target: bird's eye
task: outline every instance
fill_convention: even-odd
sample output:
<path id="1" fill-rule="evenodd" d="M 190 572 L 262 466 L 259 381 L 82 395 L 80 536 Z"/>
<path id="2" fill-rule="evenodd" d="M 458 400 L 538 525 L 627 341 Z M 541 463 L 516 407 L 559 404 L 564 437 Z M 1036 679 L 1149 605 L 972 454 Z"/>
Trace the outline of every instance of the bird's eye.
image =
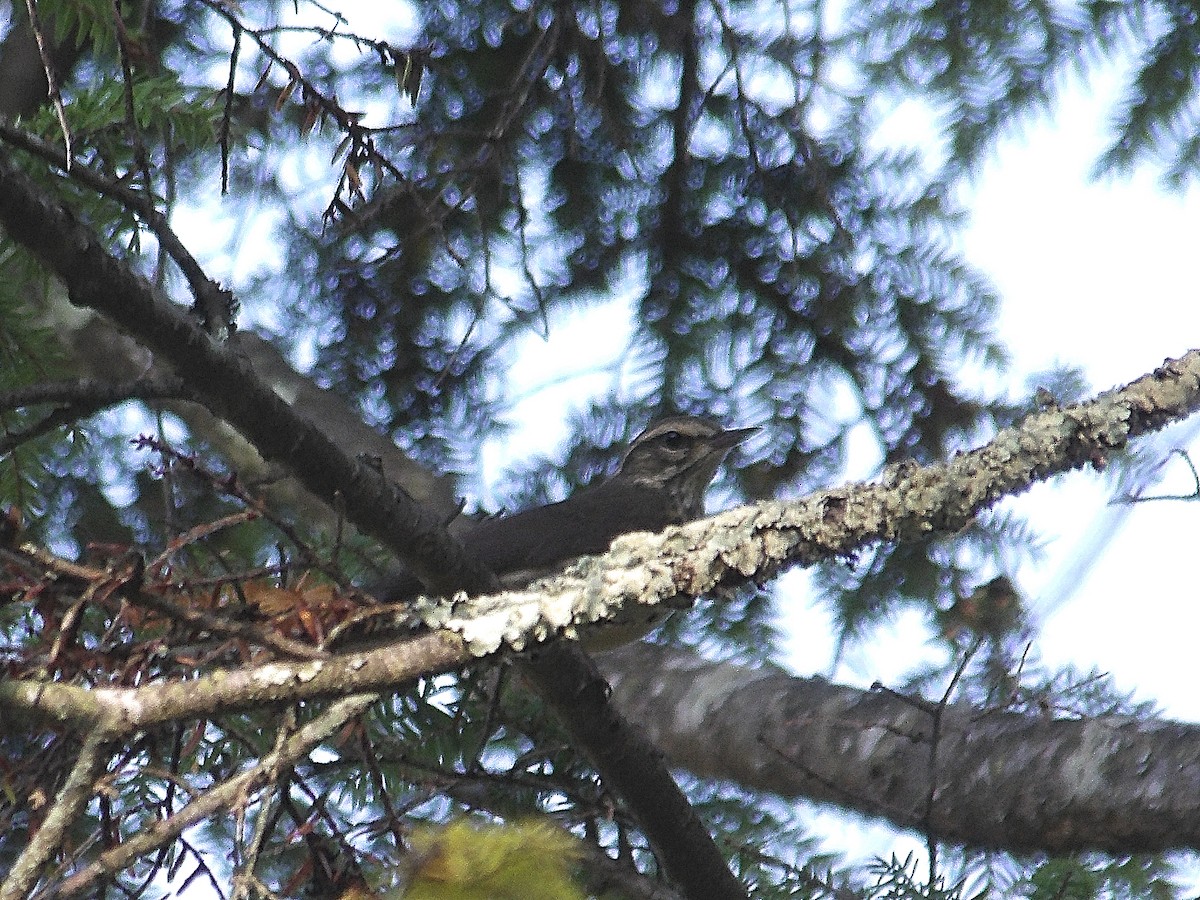
<path id="1" fill-rule="evenodd" d="M 684 435 L 675 430 L 671 430 L 664 433 L 660 436 L 660 440 L 663 447 L 670 451 L 676 451 L 684 449 L 687 444 L 687 440 Z"/>

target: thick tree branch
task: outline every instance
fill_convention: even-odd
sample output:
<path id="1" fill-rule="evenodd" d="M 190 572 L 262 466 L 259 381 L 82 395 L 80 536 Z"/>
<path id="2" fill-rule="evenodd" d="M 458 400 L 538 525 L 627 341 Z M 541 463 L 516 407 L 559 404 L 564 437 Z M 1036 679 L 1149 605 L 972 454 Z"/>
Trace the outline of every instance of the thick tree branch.
<path id="1" fill-rule="evenodd" d="M 1200 795 L 1200 727 L 1172 722 L 1114 717 L 1058 719 L 952 703 L 942 706 L 935 768 L 931 768 L 934 704 L 884 691 L 864 692 L 815 679 L 797 678 L 770 667 L 752 671 L 729 663 L 713 663 L 673 648 L 640 644 L 623 648 L 599 663 L 613 684 L 615 703 L 677 764 L 702 777 L 730 779 L 749 788 L 822 801 L 887 819 L 902 828 L 929 829 L 937 839 L 974 847 L 1055 853 L 1095 850 L 1125 853 L 1200 847 L 1200 820 L 1196 815 L 1196 797 Z"/>

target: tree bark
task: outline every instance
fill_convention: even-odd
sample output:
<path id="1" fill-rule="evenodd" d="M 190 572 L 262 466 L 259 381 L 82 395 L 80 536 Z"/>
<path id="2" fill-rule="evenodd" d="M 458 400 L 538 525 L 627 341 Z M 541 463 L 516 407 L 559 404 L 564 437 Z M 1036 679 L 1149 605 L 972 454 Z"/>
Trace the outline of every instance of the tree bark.
<path id="1" fill-rule="evenodd" d="M 752 670 L 732 664 L 705 661 L 686 651 L 641 643 L 606 654 L 598 662 L 613 686 L 613 701 L 677 765 L 702 778 L 730 780 L 752 789 L 833 804 L 959 845 L 1016 852 L 1064 853 L 1091 850 L 1128 853 L 1200 848 L 1200 727 L 1167 721 L 1114 717 L 1064 719 L 954 703 L 940 704 L 883 690 L 860 691 L 815 678 L 797 678 L 770 666 Z"/>

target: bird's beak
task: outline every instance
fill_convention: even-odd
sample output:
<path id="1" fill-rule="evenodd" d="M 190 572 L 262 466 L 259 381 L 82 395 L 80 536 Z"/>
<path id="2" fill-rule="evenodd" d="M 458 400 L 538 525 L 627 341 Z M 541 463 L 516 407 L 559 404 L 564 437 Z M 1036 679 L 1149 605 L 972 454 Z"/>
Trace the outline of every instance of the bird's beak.
<path id="1" fill-rule="evenodd" d="M 715 436 L 712 440 L 712 444 L 715 449 L 727 450 L 741 443 L 761 430 L 759 427 L 747 427 L 749 428 L 732 429 L 726 430 Z"/>

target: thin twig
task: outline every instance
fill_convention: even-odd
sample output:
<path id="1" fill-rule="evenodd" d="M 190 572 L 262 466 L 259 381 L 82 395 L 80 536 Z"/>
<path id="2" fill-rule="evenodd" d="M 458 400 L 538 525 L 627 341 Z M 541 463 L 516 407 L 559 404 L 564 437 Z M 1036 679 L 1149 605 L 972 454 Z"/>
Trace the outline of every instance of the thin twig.
<path id="1" fill-rule="evenodd" d="M 97 410 L 75 407 L 66 407 L 52 412 L 30 425 L 17 431 L 9 431 L 0 438 L 0 456 L 4 456 L 17 448 L 59 428 L 67 426 L 81 418 L 85 418 Z"/>
<path id="2" fill-rule="evenodd" d="M 938 844 L 931 826 L 938 788 L 938 752 L 942 734 L 942 725 L 946 708 L 968 665 L 983 644 L 983 639 L 977 639 L 975 643 L 965 652 L 940 700 L 936 705 L 932 713 L 932 730 L 930 738 L 929 771 L 929 789 L 922 824 L 926 839 L 928 865 L 929 885 L 936 884 L 938 877 Z"/>
<path id="3" fill-rule="evenodd" d="M 1188 452 L 1180 448 L 1173 448 L 1166 457 L 1157 467 L 1155 474 L 1163 468 L 1170 457 L 1178 455 L 1188 467 L 1192 475 L 1194 484 L 1193 490 L 1187 494 L 1173 494 L 1141 495 L 1131 492 L 1125 494 L 1110 501 L 1110 505 L 1132 504 L 1153 501 L 1173 500 L 1178 501 L 1187 501 L 1200 499 L 1200 475 Z"/>
<path id="4" fill-rule="evenodd" d="M 147 151 L 137 121 L 133 90 L 133 71 L 130 59 L 128 35 L 121 14 L 119 0 L 111 0 L 111 7 L 122 72 L 123 91 L 125 107 L 125 128 L 143 184 L 144 191 L 148 197 L 153 197 L 153 184 Z"/>
<path id="5" fill-rule="evenodd" d="M 55 382 L 26 386 L 0 393 L 0 410 L 38 404 L 58 403 L 63 405 L 20 430 L 9 431 L 0 437 L 0 456 L 55 429 L 70 425 L 103 409 L 129 400 L 170 399 L 191 399 L 196 396 L 180 379 L 169 376 L 160 378 L 140 378 L 121 383 L 107 383 L 89 379 Z"/>
<path id="6" fill-rule="evenodd" d="M 233 46 L 230 55 L 229 73 L 225 93 L 221 122 L 218 135 L 218 142 L 221 152 L 221 196 L 227 195 L 229 182 L 229 163 L 230 155 L 229 144 L 230 138 L 237 64 L 241 48 L 242 25 L 235 20 L 231 24 L 233 35 Z"/>
<path id="7" fill-rule="evenodd" d="M 129 598 L 131 603 L 153 610 L 196 628 L 200 628 L 218 635 L 240 638 L 275 651 L 285 658 L 300 660 L 311 660 L 327 658 L 331 655 L 322 649 L 287 637 L 269 628 L 246 622 L 233 621 L 198 608 L 174 603 L 154 593 L 143 591 Z"/>
<path id="8" fill-rule="evenodd" d="M 254 874 L 266 835 L 271 817 L 272 797 L 278 793 L 279 767 L 274 767 L 270 774 L 270 780 L 274 785 L 271 795 L 261 798 L 259 810 L 251 842 L 246 855 L 233 878 L 232 900 L 249 900 L 253 896 L 251 887 L 257 880 Z M 277 733 L 272 755 L 278 759 L 284 749 L 288 736 L 296 730 L 296 714 L 294 705 L 286 711 L 283 722 Z M 244 819 L 246 802 L 239 802 L 239 844 L 241 836 L 240 832 Z"/>
<path id="9" fill-rule="evenodd" d="M 331 653 L 306 643 L 289 638 L 269 627 L 250 622 L 232 620 L 193 605 L 178 604 L 170 600 L 151 585 L 149 589 L 127 591 L 125 597 L 132 605 L 153 611 L 198 630 L 205 630 L 217 635 L 241 639 L 275 651 L 284 658 L 298 660 L 327 659 Z M 62 558 L 32 544 L 24 544 L 18 550 L 0 551 L 0 558 L 12 558 L 26 565 L 31 562 L 60 578 L 66 578 L 86 584 L 98 584 L 110 580 L 113 576 L 102 568 L 84 566 Z M 226 583 L 249 576 L 243 574 L 220 579 Z M 190 586 L 205 582 L 189 582 Z"/>
<path id="10" fill-rule="evenodd" d="M 90 731 L 69 774 L 49 812 L 16 861 L 9 875 L 0 886 L 0 900 L 23 900 L 36 885 L 39 873 L 61 844 L 66 833 L 91 798 L 96 780 L 107 766 L 108 756 L 103 751 L 110 734 L 99 728 Z"/>
<path id="11" fill-rule="evenodd" d="M 73 163 L 73 142 L 61 94 L 54 71 L 54 66 L 37 10 L 37 0 L 26 0 L 31 29 L 34 35 L 47 81 L 47 91 L 57 116 L 64 139 L 65 153 L 65 169 L 70 173 Z"/>
<path id="12" fill-rule="evenodd" d="M 296 548 L 305 567 L 318 570 L 336 579 L 337 573 L 324 565 L 295 527 L 270 509 L 261 497 L 251 494 L 235 473 L 223 474 L 211 470 L 192 456 L 178 451 L 161 439 L 144 436 L 140 436 L 133 443 L 139 448 L 152 450 L 170 461 L 175 462 L 204 480 L 216 490 L 244 504 L 248 510 L 270 523 Z M 173 471 L 169 466 L 164 471 Z"/>
<path id="13" fill-rule="evenodd" d="M 286 740 L 282 747 L 265 756 L 257 766 L 209 789 L 169 818 L 156 822 L 120 844 L 106 851 L 79 871 L 63 881 L 50 892 L 49 897 L 73 897 L 81 894 L 100 879 L 117 873 L 135 859 L 178 838 L 185 830 L 226 808 L 239 796 L 248 794 L 266 784 L 279 769 L 294 762 L 332 734 L 348 720 L 360 714 L 378 699 L 378 694 L 353 694 L 334 703 L 325 711 Z M 17 900 L 18 894 L 0 895 L 0 900 Z"/>
<path id="14" fill-rule="evenodd" d="M 231 27 L 249 35 L 264 56 L 285 69 L 292 83 L 301 87 L 304 99 L 317 105 L 322 114 L 330 116 L 344 132 L 351 136 L 354 146 L 366 152 L 371 162 L 379 166 L 400 181 L 404 181 L 404 175 L 394 164 L 376 150 L 371 136 L 377 130 L 360 125 L 361 114 L 348 111 L 333 97 L 328 96 L 314 83 L 303 75 L 295 64 L 278 52 L 263 36 L 263 32 L 246 27 L 226 5 L 216 0 L 200 0 L 203 4 L 228 23 Z"/>

